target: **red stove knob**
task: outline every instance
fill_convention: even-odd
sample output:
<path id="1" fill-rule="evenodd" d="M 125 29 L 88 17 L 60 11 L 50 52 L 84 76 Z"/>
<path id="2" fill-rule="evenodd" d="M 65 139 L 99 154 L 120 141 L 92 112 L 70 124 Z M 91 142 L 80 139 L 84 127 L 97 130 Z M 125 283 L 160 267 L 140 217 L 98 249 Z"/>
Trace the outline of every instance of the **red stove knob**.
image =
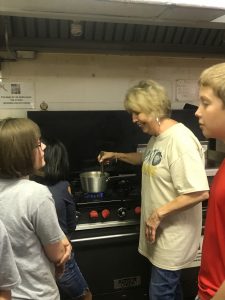
<path id="1" fill-rule="evenodd" d="M 98 217 L 98 212 L 95 210 L 93 210 L 89 212 L 89 217 L 92 219 L 97 219 Z"/>
<path id="2" fill-rule="evenodd" d="M 101 213 L 103 218 L 105 219 L 109 217 L 110 213 L 111 212 L 107 209 L 104 209 L 104 211 L 103 209 Z"/>
<path id="3" fill-rule="evenodd" d="M 140 215 L 141 213 L 141 208 L 142 207 L 139 206 L 135 207 L 134 211 L 136 215 Z"/>

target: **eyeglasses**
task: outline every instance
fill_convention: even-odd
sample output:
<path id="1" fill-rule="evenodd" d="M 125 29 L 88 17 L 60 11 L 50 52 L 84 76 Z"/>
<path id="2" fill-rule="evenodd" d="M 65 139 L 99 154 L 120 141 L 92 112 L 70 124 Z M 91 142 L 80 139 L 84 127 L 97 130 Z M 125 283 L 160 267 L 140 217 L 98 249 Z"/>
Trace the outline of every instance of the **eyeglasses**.
<path id="1" fill-rule="evenodd" d="M 41 147 L 42 142 L 40 141 L 39 141 L 36 147 L 36 148 Z"/>
<path id="2" fill-rule="evenodd" d="M 35 148 L 38 148 L 42 146 L 42 142 L 41 139 L 39 139 L 37 144 Z"/>

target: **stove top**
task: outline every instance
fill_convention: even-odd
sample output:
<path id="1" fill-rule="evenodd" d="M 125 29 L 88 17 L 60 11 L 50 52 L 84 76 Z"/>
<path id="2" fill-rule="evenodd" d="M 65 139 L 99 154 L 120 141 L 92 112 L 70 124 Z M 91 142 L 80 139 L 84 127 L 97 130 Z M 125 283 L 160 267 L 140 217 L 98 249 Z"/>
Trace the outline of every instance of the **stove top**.
<path id="1" fill-rule="evenodd" d="M 77 218 L 78 224 L 85 223 L 105 222 L 118 221 L 126 221 L 135 220 L 139 219 L 140 215 L 140 197 L 138 198 L 134 198 L 118 199 L 111 199 L 107 198 L 97 199 L 88 198 L 88 199 L 84 198 L 80 201 L 76 202 L 77 214 Z"/>
<path id="2" fill-rule="evenodd" d="M 80 183 L 76 182 L 76 187 L 72 185 L 72 191 L 75 198 L 76 203 L 77 215 L 77 222 L 79 228 L 82 225 L 84 227 L 94 224 L 94 223 L 99 226 L 111 226 L 110 224 L 118 225 L 118 223 L 122 225 L 129 223 L 138 223 L 140 216 L 141 196 L 140 185 L 128 180 L 122 180 L 119 182 L 115 183 L 108 188 L 105 192 L 95 193 L 85 193 L 79 188 L 79 184 Z"/>

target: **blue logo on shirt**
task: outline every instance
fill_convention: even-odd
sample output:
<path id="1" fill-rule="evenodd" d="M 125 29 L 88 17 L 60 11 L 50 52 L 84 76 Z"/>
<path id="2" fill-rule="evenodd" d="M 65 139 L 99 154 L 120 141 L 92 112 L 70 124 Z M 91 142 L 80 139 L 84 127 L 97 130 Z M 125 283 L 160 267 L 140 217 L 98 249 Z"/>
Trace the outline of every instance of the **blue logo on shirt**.
<path id="1" fill-rule="evenodd" d="M 145 162 L 146 162 L 152 165 L 152 166 L 156 166 L 157 165 L 161 162 L 162 158 L 162 154 L 160 150 L 156 149 L 152 150 L 150 150 L 150 151 L 146 153 L 145 160 L 144 158 Z"/>

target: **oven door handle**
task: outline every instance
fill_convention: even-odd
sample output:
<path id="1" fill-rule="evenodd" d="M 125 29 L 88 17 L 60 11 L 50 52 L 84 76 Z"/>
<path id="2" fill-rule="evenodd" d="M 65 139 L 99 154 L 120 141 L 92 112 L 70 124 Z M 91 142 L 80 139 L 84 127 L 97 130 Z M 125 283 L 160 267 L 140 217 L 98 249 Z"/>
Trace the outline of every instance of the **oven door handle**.
<path id="1" fill-rule="evenodd" d="M 139 233 L 125 233 L 121 234 L 107 235 L 101 236 L 97 236 L 93 237 L 83 238 L 74 239 L 70 240 L 72 244 L 73 243 L 78 243 L 95 241 L 104 240 L 111 240 L 119 238 L 135 237 L 139 236 Z"/>

